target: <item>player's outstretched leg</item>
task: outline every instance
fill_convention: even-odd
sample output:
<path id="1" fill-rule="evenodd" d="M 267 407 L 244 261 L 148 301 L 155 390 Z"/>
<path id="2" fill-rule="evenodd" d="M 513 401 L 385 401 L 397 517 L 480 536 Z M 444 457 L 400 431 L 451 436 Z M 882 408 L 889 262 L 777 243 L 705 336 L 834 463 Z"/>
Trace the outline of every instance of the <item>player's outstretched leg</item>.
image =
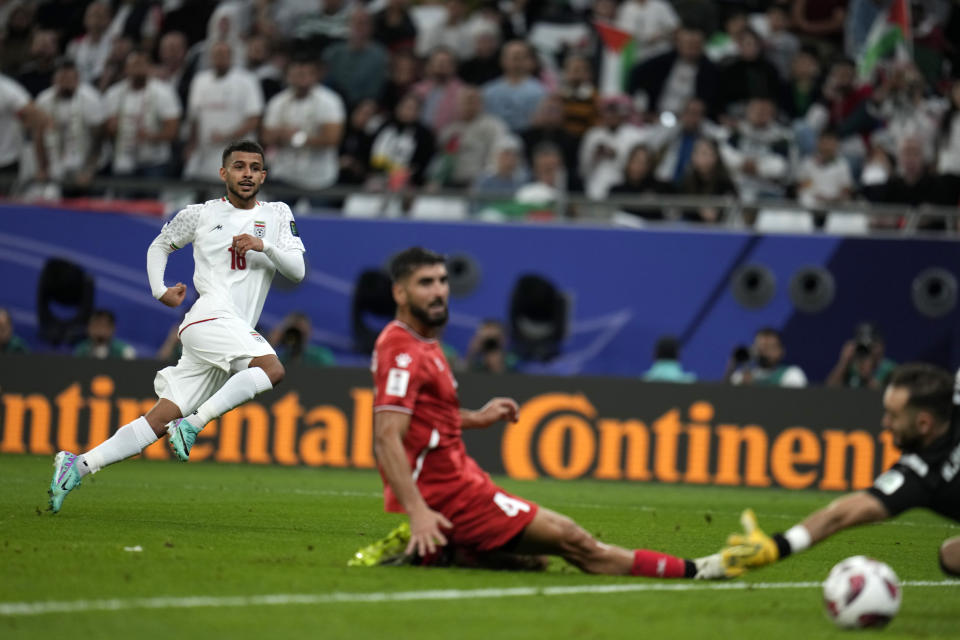
<path id="1" fill-rule="evenodd" d="M 158 439 L 158 432 L 163 434 L 163 424 L 181 415 L 179 408 L 168 400 L 161 399 L 147 414 L 123 426 L 107 440 L 82 455 L 77 455 L 63 450 L 57 454 L 54 464 L 54 475 L 48 490 L 49 500 L 49 509 L 54 513 L 59 513 L 66 495 L 80 485 L 82 478 L 90 473 L 95 473 L 104 467 L 138 454 L 145 448 Z"/>
<path id="2" fill-rule="evenodd" d="M 524 532 L 515 553 L 558 555 L 587 573 L 640 576 L 658 578 L 682 578 L 715 579 L 734 576 L 727 571 L 721 554 L 693 560 L 645 549 L 630 550 L 598 541 L 570 518 L 541 507 Z"/>
<path id="3" fill-rule="evenodd" d="M 250 400 L 258 394 L 270 390 L 283 379 L 285 371 L 277 356 L 271 354 L 254 358 L 250 362 L 248 367 L 230 377 L 217 392 L 200 405 L 196 411 L 188 417 L 174 422 L 168 428 L 170 446 L 179 461 L 188 461 L 190 451 L 199 433 L 207 423 L 234 408 Z"/>

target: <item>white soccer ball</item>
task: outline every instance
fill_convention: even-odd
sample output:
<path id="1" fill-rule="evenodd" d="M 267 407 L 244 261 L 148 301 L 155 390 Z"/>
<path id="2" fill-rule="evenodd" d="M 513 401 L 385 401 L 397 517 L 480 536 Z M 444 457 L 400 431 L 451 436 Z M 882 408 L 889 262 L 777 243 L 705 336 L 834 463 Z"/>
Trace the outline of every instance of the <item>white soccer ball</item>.
<path id="1" fill-rule="evenodd" d="M 824 604 L 829 617 L 841 628 L 879 628 L 889 623 L 898 612 L 901 604 L 902 590 L 895 572 L 886 564 L 878 560 L 864 556 L 853 556 L 842 561 L 833 567 L 823 585 Z"/>

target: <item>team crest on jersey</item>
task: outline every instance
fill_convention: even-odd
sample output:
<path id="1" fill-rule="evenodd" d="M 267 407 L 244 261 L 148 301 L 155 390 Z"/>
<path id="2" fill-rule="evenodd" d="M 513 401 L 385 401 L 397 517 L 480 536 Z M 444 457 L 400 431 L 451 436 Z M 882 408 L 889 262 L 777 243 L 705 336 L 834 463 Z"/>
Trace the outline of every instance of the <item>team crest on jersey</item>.
<path id="1" fill-rule="evenodd" d="M 254 221 L 254 235 L 259 238 L 265 238 L 265 222 L 261 221 Z"/>
<path id="2" fill-rule="evenodd" d="M 412 357 L 406 353 L 402 353 L 397 355 L 395 359 L 396 365 L 401 368 L 407 368 L 412 361 Z"/>
<path id="3" fill-rule="evenodd" d="M 258 333 L 254 331 L 250 332 L 250 334 L 253 338 L 255 340 L 262 343 L 265 342 L 264 338 Z"/>

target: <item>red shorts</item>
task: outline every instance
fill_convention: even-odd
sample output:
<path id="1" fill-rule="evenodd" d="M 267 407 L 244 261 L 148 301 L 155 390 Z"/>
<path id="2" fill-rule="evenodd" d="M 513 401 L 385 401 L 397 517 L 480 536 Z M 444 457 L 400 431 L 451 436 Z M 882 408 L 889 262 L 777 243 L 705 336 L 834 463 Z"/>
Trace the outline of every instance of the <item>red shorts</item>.
<path id="1" fill-rule="evenodd" d="M 450 545 L 478 551 L 488 551 L 504 546 L 519 534 L 530 524 L 539 509 L 537 504 L 512 495 L 488 481 L 479 486 L 471 485 L 458 492 L 444 504 L 429 505 L 438 510 L 453 523 L 453 529 L 444 532 Z"/>

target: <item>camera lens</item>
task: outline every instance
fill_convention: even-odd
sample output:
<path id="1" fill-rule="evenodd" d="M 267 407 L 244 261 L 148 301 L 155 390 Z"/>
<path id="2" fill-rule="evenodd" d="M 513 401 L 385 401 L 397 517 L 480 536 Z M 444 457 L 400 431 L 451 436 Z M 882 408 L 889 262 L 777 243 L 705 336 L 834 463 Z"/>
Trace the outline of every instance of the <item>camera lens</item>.
<path id="1" fill-rule="evenodd" d="M 498 350 L 500 347 L 500 342 L 497 338 L 493 337 L 489 337 L 484 340 L 481 345 L 481 350 L 484 352 L 489 352 Z"/>

